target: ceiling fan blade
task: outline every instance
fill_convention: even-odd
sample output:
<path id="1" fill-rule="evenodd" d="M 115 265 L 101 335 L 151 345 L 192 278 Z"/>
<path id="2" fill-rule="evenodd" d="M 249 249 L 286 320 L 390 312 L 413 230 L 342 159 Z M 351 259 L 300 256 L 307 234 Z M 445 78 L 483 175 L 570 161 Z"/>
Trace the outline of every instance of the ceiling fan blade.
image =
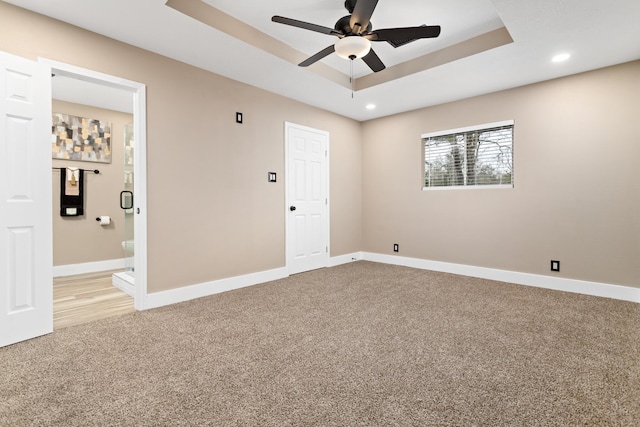
<path id="1" fill-rule="evenodd" d="M 341 36 L 341 33 L 332 28 L 322 26 L 293 19 L 279 16 L 273 16 L 272 19 L 273 22 L 279 23 L 287 25 L 321 33 L 331 35 Z"/>
<path id="2" fill-rule="evenodd" d="M 404 42 L 427 38 L 433 38 L 438 37 L 441 31 L 441 26 L 419 26 L 417 27 L 409 27 L 385 29 L 381 29 L 373 31 L 365 37 L 372 41 L 393 41 Z"/>
<path id="3" fill-rule="evenodd" d="M 363 61 L 367 64 L 372 71 L 377 72 L 384 70 L 386 68 L 385 66 L 373 49 L 371 49 L 368 54 L 362 57 Z"/>
<path id="4" fill-rule="evenodd" d="M 350 23 L 351 28 L 354 34 L 361 34 L 366 31 L 370 21 L 372 15 L 379 0 L 357 0 L 353 12 L 351 16 Z"/>
<path id="5" fill-rule="evenodd" d="M 306 67 L 322 59 L 335 51 L 335 49 L 334 45 L 331 45 L 326 48 L 307 59 L 299 64 L 299 66 L 304 67 Z"/>

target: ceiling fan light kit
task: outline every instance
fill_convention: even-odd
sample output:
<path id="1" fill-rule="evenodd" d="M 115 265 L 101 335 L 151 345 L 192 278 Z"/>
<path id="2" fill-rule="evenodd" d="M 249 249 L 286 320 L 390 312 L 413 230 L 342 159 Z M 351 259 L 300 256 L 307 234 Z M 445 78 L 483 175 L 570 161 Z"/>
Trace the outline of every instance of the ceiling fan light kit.
<path id="1" fill-rule="evenodd" d="M 371 42 L 387 42 L 395 48 L 419 39 L 439 37 L 441 26 L 425 26 L 393 28 L 374 30 L 370 21 L 379 0 L 346 0 L 344 5 L 350 14 L 339 19 L 333 28 L 318 25 L 280 16 L 273 16 L 271 21 L 337 37 L 341 40 L 331 45 L 300 63 L 299 66 L 306 67 L 324 58 L 334 52 L 343 58 L 352 60 L 361 58 L 374 73 L 386 69 L 384 64 L 371 47 Z"/>
<path id="2" fill-rule="evenodd" d="M 368 54 L 371 48 L 371 42 L 367 39 L 363 37 L 353 36 L 348 36 L 337 41 L 334 46 L 337 55 L 345 59 L 350 59 L 352 60 L 361 58 Z"/>

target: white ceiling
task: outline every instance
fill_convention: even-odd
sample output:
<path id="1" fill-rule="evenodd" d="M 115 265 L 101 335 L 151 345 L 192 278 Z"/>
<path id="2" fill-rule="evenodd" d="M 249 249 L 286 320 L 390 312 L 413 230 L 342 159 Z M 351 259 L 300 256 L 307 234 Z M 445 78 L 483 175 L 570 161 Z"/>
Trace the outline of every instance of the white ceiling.
<path id="1" fill-rule="evenodd" d="M 16 5 L 284 96 L 361 121 L 626 62 L 640 58 L 640 0 L 440 0 L 380 0 L 372 18 L 374 29 L 425 24 L 442 26 L 440 38 L 423 40 L 395 49 L 384 43 L 375 43 L 374 48 L 385 64 L 390 66 L 442 49 L 497 28 L 506 27 L 515 42 L 356 92 L 353 99 L 349 88 L 321 76 L 248 44 L 166 6 L 164 0 L 2 0 Z M 310 56 L 334 42 L 333 37 L 271 22 L 271 15 L 279 15 L 331 27 L 341 17 L 348 14 L 341 0 L 202 0 L 207 4 L 222 11 Z M 331 55 L 320 62 L 349 75 L 350 62 Z M 354 64 L 354 75 L 358 77 L 372 73 L 360 60 Z M 551 63 L 551 57 L 560 52 L 570 53 L 572 58 L 562 63 Z M 369 103 L 377 104 L 374 110 L 364 108 Z"/>

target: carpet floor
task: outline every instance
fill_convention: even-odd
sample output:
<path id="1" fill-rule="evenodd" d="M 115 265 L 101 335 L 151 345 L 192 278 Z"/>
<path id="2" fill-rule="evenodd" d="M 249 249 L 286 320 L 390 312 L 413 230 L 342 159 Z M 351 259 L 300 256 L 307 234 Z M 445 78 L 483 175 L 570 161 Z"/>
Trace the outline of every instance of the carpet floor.
<path id="1" fill-rule="evenodd" d="M 498 426 L 640 426 L 640 304 L 369 262 L 357 262 L 296 275 L 289 278 L 143 312 L 138 312 L 63 329 L 45 336 L 0 349 L 0 426 Z"/>

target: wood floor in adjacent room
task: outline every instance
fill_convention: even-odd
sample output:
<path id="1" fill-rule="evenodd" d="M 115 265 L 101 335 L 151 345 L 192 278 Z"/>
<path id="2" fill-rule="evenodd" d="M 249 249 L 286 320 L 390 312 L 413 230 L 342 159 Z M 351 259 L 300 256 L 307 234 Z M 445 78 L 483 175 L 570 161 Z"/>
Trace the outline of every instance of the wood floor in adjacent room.
<path id="1" fill-rule="evenodd" d="M 73 276 L 54 278 L 53 293 L 54 325 L 55 329 L 86 323 L 113 316 L 134 312 L 134 299 L 111 284 L 113 271 L 106 272 L 87 274 Z"/>

